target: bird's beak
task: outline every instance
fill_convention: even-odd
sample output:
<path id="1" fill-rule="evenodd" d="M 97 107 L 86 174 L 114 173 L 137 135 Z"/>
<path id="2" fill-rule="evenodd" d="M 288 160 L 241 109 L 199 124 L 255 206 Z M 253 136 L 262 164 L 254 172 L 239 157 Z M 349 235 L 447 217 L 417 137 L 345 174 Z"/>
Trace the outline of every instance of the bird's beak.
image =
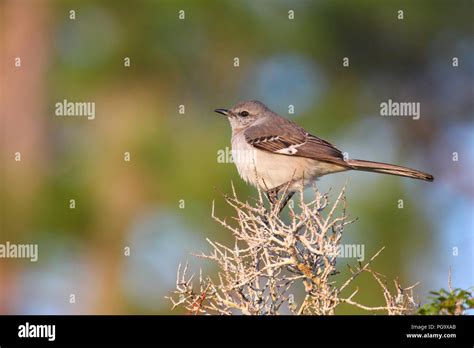
<path id="1" fill-rule="evenodd" d="M 214 111 L 217 113 L 221 114 L 225 116 L 230 116 L 230 114 L 229 110 L 225 109 L 215 109 Z"/>

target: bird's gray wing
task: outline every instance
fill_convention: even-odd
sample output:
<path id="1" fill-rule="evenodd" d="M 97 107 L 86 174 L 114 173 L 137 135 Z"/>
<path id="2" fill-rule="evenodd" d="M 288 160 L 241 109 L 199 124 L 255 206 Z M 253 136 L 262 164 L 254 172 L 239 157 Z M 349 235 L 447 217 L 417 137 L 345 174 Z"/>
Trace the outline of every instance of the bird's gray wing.
<path id="1" fill-rule="evenodd" d="M 308 133 L 302 128 L 290 121 L 279 117 L 275 117 L 264 123 L 249 127 L 244 133 L 247 143 L 258 149 L 277 154 L 289 156 L 305 157 L 317 160 L 339 164 L 346 167 L 351 167 L 344 161 L 342 152 L 328 142 Z"/>

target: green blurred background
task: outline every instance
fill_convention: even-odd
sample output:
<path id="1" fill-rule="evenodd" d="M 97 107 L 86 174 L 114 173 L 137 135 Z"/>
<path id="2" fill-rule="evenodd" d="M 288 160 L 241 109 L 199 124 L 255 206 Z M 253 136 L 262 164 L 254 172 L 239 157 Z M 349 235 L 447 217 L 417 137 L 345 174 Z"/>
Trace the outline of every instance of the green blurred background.
<path id="1" fill-rule="evenodd" d="M 348 153 L 350 157 L 397 163 L 435 174 L 434 183 L 363 173 L 342 173 L 319 180 L 320 189 L 338 191 L 348 180 L 348 212 L 360 219 L 346 229 L 344 243 L 364 244 L 366 260 L 382 246 L 387 248 L 372 266 L 390 279 L 399 276 L 403 286 L 419 281 L 418 300 L 425 303 L 428 290 L 447 287 L 448 269 L 452 267 L 453 287 L 473 286 L 474 208 L 474 163 L 473 82 L 474 66 L 473 1 L 118 1 L 20 1 L 1 2 L 1 151 L 0 242 L 39 244 L 39 261 L 0 259 L 0 313 L 23 314 L 107 314 L 170 313 L 170 303 L 163 297 L 173 290 L 178 262 L 190 260 L 190 268 L 215 274 L 213 266 L 188 254 L 208 250 L 205 237 L 229 244 L 231 235 L 211 219 L 211 203 L 215 198 L 219 217 L 231 216 L 232 210 L 224 204 L 220 192 L 229 192 L 232 179 L 241 198 L 255 197 L 257 191 L 241 182 L 233 163 L 217 163 L 218 151 L 230 146 L 230 128 L 226 120 L 213 113 L 214 108 L 229 107 L 241 100 L 257 99 Z M 388 100 L 421 102 L 421 119 L 379 116 L 380 103 Z M 55 116 L 55 104 L 63 100 L 96 102 L 96 119 Z M 375 281 L 365 276 L 358 279 L 359 301 L 372 306 L 383 302 L 383 296 Z M 340 259 L 341 277 L 347 275 L 347 263 L 354 264 L 354 259 Z M 342 306 L 338 314 L 362 313 L 358 310 Z M 22 162 L 14 162 L 14 152 L 21 152 Z M 343 56 L 350 59 L 350 67 L 342 67 Z M 76 199 L 76 209 L 69 209 L 69 199 Z M 16 56 L 21 58 L 21 68 L 14 66 Z M 130 57 L 130 67 L 124 67 L 124 57 Z M 185 11 L 185 21 L 178 18 L 180 9 Z M 404 11 L 404 20 L 397 19 L 399 9 Z M 294 105 L 295 114 L 288 114 L 288 105 Z M 124 161 L 124 152 L 130 152 L 131 161 Z M 69 10 L 75 10 L 75 20 L 69 19 Z M 397 208 L 399 198 L 404 201 L 404 209 Z M 459 66 L 453 67 L 453 57 L 459 58 Z M 179 114 L 179 105 L 185 105 L 185 114 Z M 289 10 L 294 10 L 294 20 L 288 19 Z M 453 161 L 453 152 L 458 153 L 459 161 Z M 68 301 L 73 293 L 77 302 Z M 237 56 L 241 65 L 233 66 Z M 129 246 L 130 256 L 123 255 Z"/>

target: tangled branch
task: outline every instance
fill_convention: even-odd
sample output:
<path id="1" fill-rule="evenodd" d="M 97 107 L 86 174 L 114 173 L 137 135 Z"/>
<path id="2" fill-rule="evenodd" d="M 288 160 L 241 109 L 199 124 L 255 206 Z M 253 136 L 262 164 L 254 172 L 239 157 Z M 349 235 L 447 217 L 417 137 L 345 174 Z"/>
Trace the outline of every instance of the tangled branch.
<path id="1" fill-rule="evenodd" d="M 365 264 L 359 263 L 356 268 L 350 268 L 352 274 L 339 286 L 332 278 L 337 274 L 336 265 L 345 226 L 356 220 L 349 220 L 346 211 L 345 187 L 343 188 L 332 205 L 329 201 L 329 193 L 322 194 L 315 188 L 313 192 L 314 198 L 305 204 L 301 190 L 298 208 L 289 203 L 289 222 L 284 222 L 279 213 L 282 199 L 267 209 L 261 191 L 257 201 L 253 204 L 239 200 L 232 185 L 232 196 L 224 195 L 225 201 L 235 209 L 235 224 L 230 224 L 215 216 L 214 201 L 212 208 L 212 217 L 234 235 L 234 246 L 229 246 L 207 239 L 212 249 L 210 254 L 202 253 L 196 256 L 215 262 L 219 270 L 216 281 L 200 271 L 196 287 L 193 283 L 195 275 L 187 276 L 188 265 L 179 265 L 177 275 L 176 289 L 170 299 L 174 308 L 183 307 L 191 314 L 246 314 L 250 315 L 303 314 L 332 315 L 339 304 L 346 303 L 368 311 L 383 311 L 389 314 L 404 314 L 412 312 L 416 306 L 412 291 L 417 284 L 403 289 L 397 279 L 395 283 L 396 293 L 391 293 L 383 276 L 373 271 L 370 267 L 375 258 L 383 251 L 383 247 Z M 344 290 L 362 273 L 369 273 L 382 288 L 386 304 L 373 308 L 354 301 L 358 288 L 347 297 L 342 296 Z"/>

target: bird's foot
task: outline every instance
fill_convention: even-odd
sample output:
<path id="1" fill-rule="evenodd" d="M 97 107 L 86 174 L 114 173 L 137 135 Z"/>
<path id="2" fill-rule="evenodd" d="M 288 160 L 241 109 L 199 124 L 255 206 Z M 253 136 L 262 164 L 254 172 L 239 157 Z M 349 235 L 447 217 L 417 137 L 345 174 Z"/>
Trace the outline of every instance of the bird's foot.
<path id="1" fill-rule="evenodd" d="M 271 206 L 271 210 L 278 209 L 278 214 L 280 214 L 294 194 L 294 192 L 287 193 L 284 199 L 282 200 L 278 199 L 278 194 L 281 189 L 282 188 L 278 187 L 277 188 L 267 191 L 267 196 Z M 285 192 L 286 194 L 286 189 Z"/>

